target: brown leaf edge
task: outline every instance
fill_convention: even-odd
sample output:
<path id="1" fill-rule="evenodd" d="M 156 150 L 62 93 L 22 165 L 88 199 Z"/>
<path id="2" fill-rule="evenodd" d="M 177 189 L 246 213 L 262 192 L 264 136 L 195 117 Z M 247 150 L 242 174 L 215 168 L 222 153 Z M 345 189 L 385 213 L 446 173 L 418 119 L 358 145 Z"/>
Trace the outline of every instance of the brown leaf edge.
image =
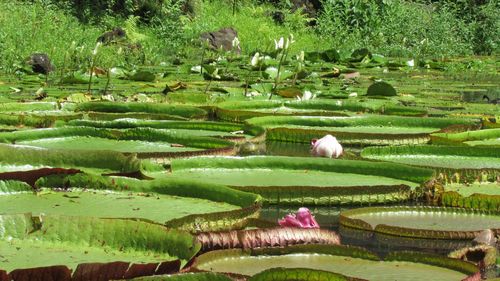
<path id="1" fill-rule="evenodd" d="M 127 279 L 145 276 L 172 274 L 180 272 L 181 260 L 176 260 L 159 263 L 137 264 L 119 261 L 107 263 L 84 263 L 77 266 L 74 273 L 66 266 L 53 266 L 13 270 L 8 274 L 4 271 L 0 270 L 0 281 L 104 281 L 120 279 Z"/>
<path id="2" fill-rule="evenodd" d="M 38 179 L 45 176 L 61 174 L 67 175 L 71 175 L 80 173 L 83 171 L 76 169 L 52 168 L 43 168 L 39 169 L 26 171 L 22 171 L 6 172 L 0 173 L 0 180 L 15 180 L 24 182 L 28 184 L 33 188 L 36 188 L 35 184 Z"/>

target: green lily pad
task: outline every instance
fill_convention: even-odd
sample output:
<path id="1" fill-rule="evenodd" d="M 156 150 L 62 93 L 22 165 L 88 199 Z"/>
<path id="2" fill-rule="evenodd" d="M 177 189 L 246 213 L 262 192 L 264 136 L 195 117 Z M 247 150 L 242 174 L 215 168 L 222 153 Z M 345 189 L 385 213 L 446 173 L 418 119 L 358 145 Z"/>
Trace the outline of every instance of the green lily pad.
<path id="1" fill-rule="evenodd" d="M 104 191 L 76 190 L 70 192 L 44 191 L 36 194 L 30 193 L 23 193 L 0 196 L 0 203 L 3 207 L 0 214 L 32 213 L 37 214 L 79 216 L 109 218 L 140 218 L 163 224 L 170 220 L 180 218 L 192 214 L 211 213 L 235 210 L 241 208 L 224 202 L 216 202 L 204 199 L 192 198 L 150 193 Z"/>
<path id="2" fill-rule="evenodd" d="M 211 135 L 208 133 L 200 133 L 194 130 L 170 130 L 147 128 L 135 128 L 120 130 L 115 130 L 104 128 L 82 127 L 60 127 L 57 128 L 20 131 L 9 133 L 0 133 L 0 141 L 7 142 L 13 142 L 21 145 L 52 149 L 84 150 L 88 151 L 109 150 L 124 152 L 137 153 L 141 156 L 150 153 L 158 153 L 158 156 L 163 155 L 173 156 L 177 153 L 185 153 L 213 149 L 227 149 L 231 150 L 233 146 L 232 142 L 204 135 Z"/>
<path id="3" fill-rule="evenodd" d="M 156 195 L 170 195 L 172 199 L 179 198 L 181 201 L 173 200 L 169 202 L 181 204 L 182 198 L 186 198 L 194 204 L 189 209 L 184 209 L 183 214 L 176 213 L 182 208 L 162 209 L 170 204 L 166 202 L 161 207 L 159 201 L 151 204 L 170 214 L 161 214 L 150 211 L 141 214 L 150 219 L 154 216 L 158 219 L 163 216 L 172 218 L 165 223 L 172 228 L 182 229 L 194 232 L 225 230 L 232 227 L 241 227 L 249 217 L 253 217 L 260 208 L 261 196 L 232 189 L 222 185 L 211 184 L 204 182 L 182 179 L 167 179 L 163 178 L 151 180 L 140 180 L 118 177 L 106 177 L 80 173 L 68 176 L 54 175 L 42 178 L 36 182 L 36 186 L 61 189 L 74 188 L 86 189 L 90 188 L 103 191 L 120 192 L 128 192 L 132 195 L 146 193 L 153 197 L 131 199 L 130 203 L 123 203 L 116 208 L 127 211 L 124 216 L 121 212 L 114 212 L 114 216 L 134 217 L 134 213 L 140 214 L 142 209 L 150 210 L 146 203 L 150 199 L 161 197 Z M 104 197 L 99 195 L 99 201 L 104 203 L 108 199 L 114 197 Z M 214 208 L 205 213 L 203 202 L 208 202 L 206 208 Z M 129 209 L 131 203 L 136 205 L 135 210 Z M 199 203 L 198 207 L 193 207 Z"/>
<path id="4" fill-rule="evenodd" d="M 461 184 L 452 183 L 454 184 L 448 184 L 444 186 L 445 191 L 454 191 L 458 193 L 463 196 L 469 196 L 473 194 L 497 195 L 500 195 L 500 183 L 482 182 L 484 183 Z"/>
<path id="5" fill-rule="evenodd" d="M 473 146 L 500 146 L 500 129 L 486 129 L 484 130 L 480 130 L 463 132 L 459 133 L 436 133 L 431 135 L 432 143 L 437 144 L 457 144 L 462 143 Z"/>
<path id="6" fill-rule="evenodd" d="M 446 118 L 416 118 L 396 116 L 389 116 L 371 115 L 367 114 L 353 117 L 344 117 L 330 116 L 326 117 L 304 116 L 268 116 L 251 118 L 245 122 L 254 126 L 261 126 L 267 129 L 266 140 L 309 143 L 314 138 L 318 139 L 328 134 L 335 136 L 341 144 L 372 144 L 385 145 L 389 144 L 393 145 L 426 143 L 430 139 L 429 134 L 453 125 L 472 126 L 478 122 L 474 120 Z"/>
<path id="7" fill-rule="evenodd" d="M 136 71 L 131 73 L 127 73 L 125 77 L 129 80 L 136 81 L 151 82 L 155 81 L 156 77 L 155 74 L 149 71 L 143 70 L 139 71 Z"/>
<path id="8" fill-rule="evenodd" d="M 104 138 L 92 137 L 63 137 L 59 138 L 51 138 L 36 140 L 18 142 L 19 145 L 23 145 L 51 149 L 68 149 L 89 150 L 93 151 L 98 150 L 108 150 L 133 153 L 150 152 L 173 152 L 198 151 L 202 149 L 200 149 L 189 147 L 178 147 L 174 146 L 170 143 L 164 142 L 151 142 L 131 140 L 113 140 Z"/>
<path id="9" fill-rule="evenodd" d="M 302 281 L 348 281 L 352 279 L 343 275 L 331 272 L 320 270 L 315 270 L 304 268 L 270 268 L 272 269 L 265 270 L 251 277 L 249 281 L 285 281 L 289 280 Z"/>
<path id="10" fill-rule="evenodd" d="M 269 203 L 288 204 L 303 204 L 307 203 L 321 205 L 354 204 L 373 202 L 381 202 L 402 201 L 407 199 L 410 193 L 411 187 L 418 185 L 415 181 L 419 181 L 431 176 L 430 170 L 412 170 L 413 175 L 419 174 L 419 177 L 401 177 L 394 171 L 400 169 L 405 170 L 405 166 L 397 166 L 388 167 L 381 163 L 377 166 L 371 162 L 303 157 L 284 157 L 238 157 L 234 158 L 224 157 L 203 157 L 172 160 L 171 165 L 172 174 L 162 176 L 168 178 L 191 178 L 213 183 L 228 185 L 239 190 L 261 194 Z"/>
<path id="11" fill-rule="evenodd" d="M 415 259 L 411 261 L 402 255 L 393 254 L 386 261 L 382 261 L 377 257 L 362 250 L 352 249 L 348 247 L 325 245 L 311 247 L 290 247 L 277 251 L 264 250 L 244 251 L 227 250 L 223 251 L 217 251 L 199 256 L 195 264 L 196 269 L 207 270 L 214 272 L 225 272 L 249 275 L 254 275 L 265 270 L 278 267 L 291 269 L 298 268 L 303 268 L 326 271 L 358 278 L 372 280 L 460 280 L 466 277 L 469 272 L 476 270 L 474 266 L 461 261 L 454 261 L 445 257 L 428 256 L 427 260 L 433 260 L 432 264 L 426 264 L 424 258 L 416 254 L 407 254 Z M 456 269 L 449 269 L 438 263 L 440 258 L 445 263 L 467 267 L 466 274 Z"/>
<path id="12" fill-rule="evenodd" d="M 35 167 L 47 167 L 80 168 L 90 170 L 99 170 L 102 172 L 112 172 L 131 173 L 141 171 L 141 163 L 134 155 L 126 156 L 120 153 L 111 151 L 98 151 L 58 150 L 48 150 L 37 148 L 21 146 L 0 144 L 0 166 L 20 166 L 29 165 Z"/>
<path id="13" fill-rule="evenodd" d="M 500 150 L 493 148 L 483 148 L 456 146 L 400 146 L 398 147 L 372 147 L 364 149 L 361 154 L 365 158 L 401 163 L 412 165 L 437 168 L 460 169 L 489 169 L 500 170 Z"/>
<path id="14" fill-rule="evenodd" d="M 423 238 L 462 239 L 473 239 L 478 233 L 484 229 L 500 229 L 500 215 L 497 213 L 484 213 L 477 211 L 455 208 L 421 207 L 366 207 L 368 208 L 355 209 L 341 212 L 340 223 L 345 226 L 370 230 L 386 234 L 410 237 Z"/>
<path id="15" fill-rule="evenodd" d="M 0 268 L 9 271 L 19 268 L 26 268 L 57 265 L 65 265 L 74 269 L 78 264 L 92 262 L 109 262 L 117 260 L 136 263 L 158 263 L 179 259 L 185 264 L 200 249 L 200 245 L 192 235 L 176 230 L 169 230 L 159 225 L 129 220 L 88 218 L 63 216 L 34 216 L 22 215 L 0 215 L 0 224 L 2 231 L 0 235 L 0 242 L 3 257 L 0 261 Z"/>

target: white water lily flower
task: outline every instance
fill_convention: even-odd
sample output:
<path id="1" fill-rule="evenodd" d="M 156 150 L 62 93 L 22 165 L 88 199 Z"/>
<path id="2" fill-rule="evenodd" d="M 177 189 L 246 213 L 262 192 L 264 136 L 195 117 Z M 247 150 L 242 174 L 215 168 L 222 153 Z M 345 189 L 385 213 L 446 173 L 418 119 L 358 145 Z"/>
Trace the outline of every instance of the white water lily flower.
<path id="1" fill-rule="evenodd" d="M 254 97 L 262 95 L 262 94 L 256 91 L 250 91 L 252 92 L 248 92 L 246 95 L 246 97 Z"/>
<path id="2" fill-rule="evenodd" d="M 232 40 L 232 47 L 235 48 L 239 47 L 240 43 L 239 39 L 240 38 L 236 37 Z"/>
<path id="3" fill-rule="evenodd" d="M 338 106 L 342 106 L 342 101 L 338 100 L 336 102 L 337 107 Z"/>
<path id="4" fill-rule="evenodd" d="M 213 71 L 212 76 L 217 79 L 221 79 L 221 76 L 217 73 L 219 73 L 219 68 L 217 68 Z"/>
<path id="5" fill-rule="evenodd" d="M 407 61 L 406 64 L 408 67 L 414 67 L 415 63 L 414 59 Z"/>
<path id="6" fill-rule="evenodd" d="M 283 49 L 284 45 L 284 39 L 285 38 L 281 37 L 278 42 L 275 38 L 274 42 L 275 40 L 275 48 L 276 50 L 281 49 Z"/>
<path id="7" fill-rule="evenodd" d="M 353 92 L 349 94 L 349 97 L 356 97 L 359 95 L 355 92 Z"/>
<path id="8" fill-rule="evenodd" d="M 307 90 L 305 90 L 302 96 L 302 97 L 297 96 L 298 100 L 300 101 L 304 101 L 311 100 L 316 98 L 316 94 L 311 94 L 313 93 Z"/>
<path id="9" fill-rule="evenodd" d="M 253 66 L 254 67 L 258 65 L 260 60 L 260 56 L 259 52 L 256 52 L 252 58 L 251 61 L 251 66 Z"/>
<path id="10" fill-rule="evenodd" d="M 95 49 L 94 49 L 92 54 L 94 55 L 92 56 L 96 56 L 100 47 L 102 44 L 101 42 L 98 42 L 95 47 Z"/>
<path id="11" fill-rule="evenodd" d="M 193 73 L 201 73 L 202 67 L 199 65 L 195 66 L 194 66 L 189 70 Z"/>

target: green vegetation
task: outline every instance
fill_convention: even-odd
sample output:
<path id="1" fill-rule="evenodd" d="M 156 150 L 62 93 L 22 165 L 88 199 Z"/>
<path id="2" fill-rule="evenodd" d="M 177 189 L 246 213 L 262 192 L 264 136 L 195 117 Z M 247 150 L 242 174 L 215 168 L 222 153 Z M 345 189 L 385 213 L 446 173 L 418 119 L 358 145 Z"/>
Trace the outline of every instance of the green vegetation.
<path id="1" fill-rule="evenodd" d="M 232 26 L 238 31 L 243 52 L 247 54 L 257 50 L 272 51 L 274 39 L 293 33 L 297 41 L 292 47 L 292 54 L 301 50 L 314 51 L 336 48 L 344 52 L 363 47 L 388 56 L 414 57 L 420 59 L 462 55 L 499 53 L 500 23 L 497 16 L 499 5 L 497 1 L 484 1 L 480 4 L 468 1 L 404 1 L 400 0 L 369 2 L 347 0 L 337 1 L 323 1 L 323 9 L 318 11 L 317 26 L 310 26 L 306 24 L 312 19 L 298 11 L 290 12 L 284 2 L 277 7 L 284 14 L 284 23 L 280 25 L 274 22 L 268 11 L 277 10 L 270 4 L 263 5 L 251 0 L 237 1 L 236 12 L 228 1 L 174 0 L 154 1 L 68 1 L 48 0 L 24 1 L 20 0 L 10 1 L 2 0 L 0 4 L 0 67 L 5 71 L 14 71 L 27 56 L 35 52 L 47 52 L 59 69 L 73 70 L 89 64 L 89 58 L 98 37 L 105 31 L 121 25 L 125 30 L 131 42 L 140 43 L 142 48 L 135 50 L 119 45 L 102 47 L 98 65 L 108 67 L 141 63 L 158 63 L 178 54 L 189 55 L 200 48 L 194 47 L 186 48 L 194 43 L 202 32 L 217 30 L 222 27 Z"/>
<path id="2" fill-rule="evenodd" d="M 465 248 L 478 234 L 488 245 L 493 243 L 492 231 L 500 234 L 500 158 L 499 73 L 500 7 L 498 1 L 362 0 L 0 0 L 0 250 L 0 280 L 194 280 L 225 280 L 236 278 L 217 271 L 251 275 L 248 280 L 439 280 L 480 280 L 478 265 L 492 263 L 481 261 L 481 253 Z M 421 252 L 391 252 L 395 247 L 399 250 L 431 249 L 442 254 L 453 250 L 474 263 Z M 341 237 L 346 245 L 331 246 Z"/>

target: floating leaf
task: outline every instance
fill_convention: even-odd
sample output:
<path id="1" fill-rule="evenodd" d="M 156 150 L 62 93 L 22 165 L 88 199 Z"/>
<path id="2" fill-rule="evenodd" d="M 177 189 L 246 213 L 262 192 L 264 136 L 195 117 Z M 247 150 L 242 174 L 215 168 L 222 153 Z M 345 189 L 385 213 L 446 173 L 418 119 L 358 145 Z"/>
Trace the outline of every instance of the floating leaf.
<path id="1" fill-rule="evenodd" d="M 366 48 L 359 48 L 361 49 L 356 49 L 351 55 L 350 61 L 353 62 L 360 62 L 371 55 L 371 52 Z"/>
<path id="2" fill-rule="evenodd" d="M 302 96 L 302 90 L 298 88 L 294 87 L 290 87 L 286 88 L 277 89 L 276 92 L 277 95 L 287 98 L 294 98 Z"/>
<path id="3" fill-rule="evenodd" d="M 368 89 L 367 92 L 367 96 L 395 96 L 398 94 L 393 86 L 386 82 L 380 81 L 382 82 L 376 82 L 371 85 Z"/>
<path id="4" fill-rule="evenodd" d="M 138 70 L 140 71 L 135 71 L 127 74 L 126 76 L 128 80 L 137 81 L 149 82 L 153 82 L 157 79 L 156 78 L 155 74 L 149 71 L 143 70 Z"/>
<path id="5" fill-rule="evenodd" d="M 84 93 L 75 93 L 66 97 L 67 102 L 80 103 L 88 102 L 92 100 L 92 95 Z"/>

